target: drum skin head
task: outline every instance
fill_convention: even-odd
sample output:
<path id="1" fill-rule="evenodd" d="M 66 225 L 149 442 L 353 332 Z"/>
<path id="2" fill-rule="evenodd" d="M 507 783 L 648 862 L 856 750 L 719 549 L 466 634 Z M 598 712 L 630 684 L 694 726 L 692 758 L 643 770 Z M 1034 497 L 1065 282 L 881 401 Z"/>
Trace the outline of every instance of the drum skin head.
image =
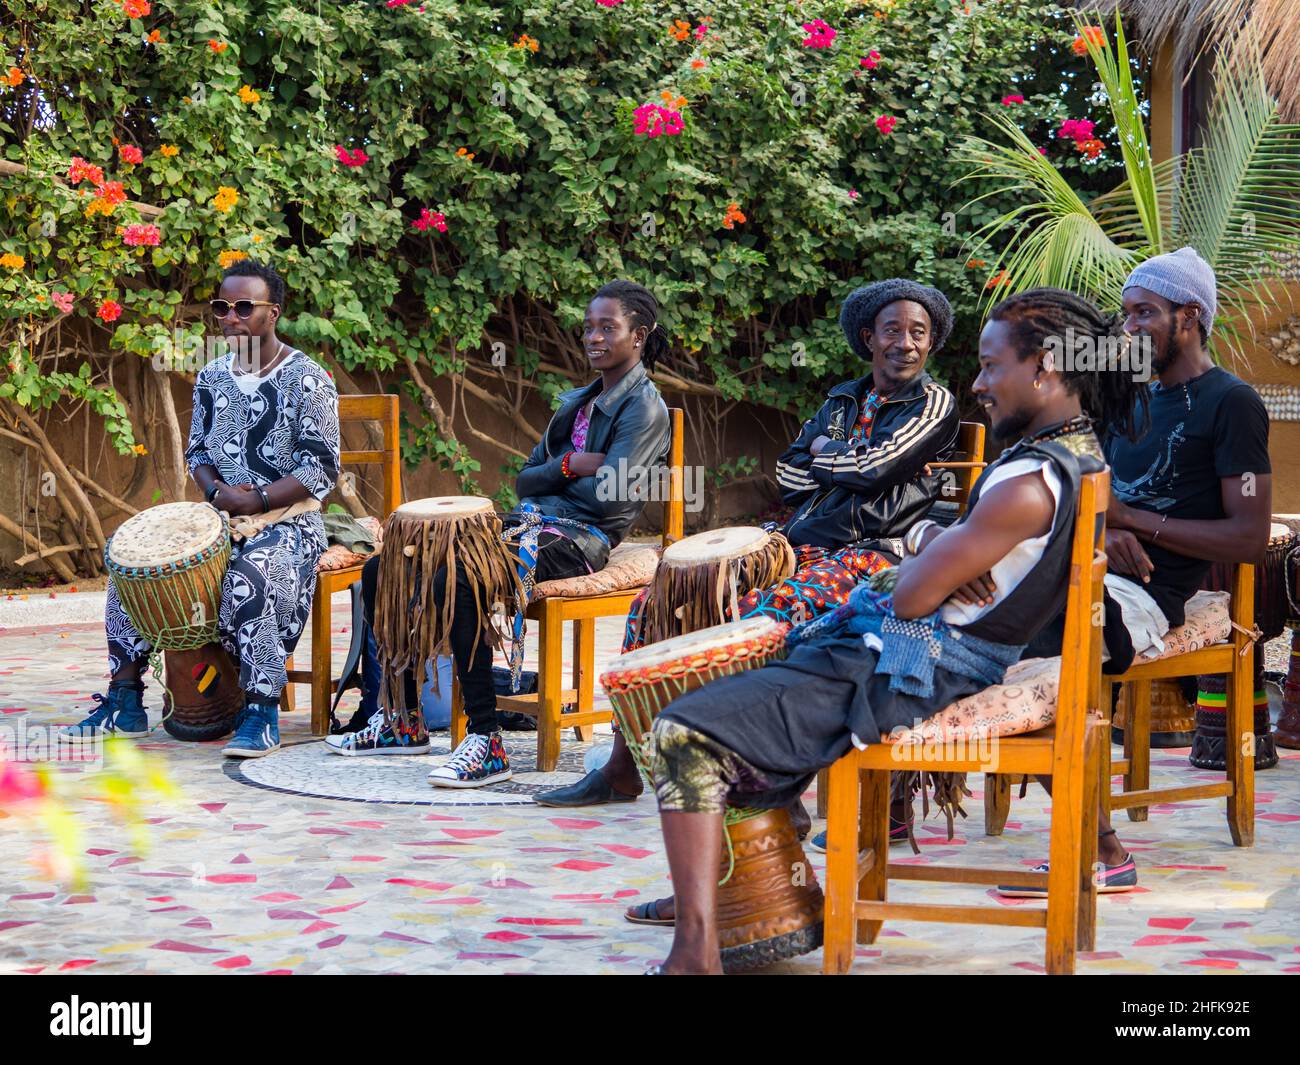
<path id="1" fill-rule="evenodd" d="M 735 645 L 746 641 L 771 635 L 787 627 L 784 623 L 765 616 L 757 616 L 707 628 L 642 647 L 619 656 L 611 666 L 611 671 L 625 671 L 657 666 L 703 652 Z"/>
<path id="2" fill-rule="evenodd" d="M 765 546 L 770 539 L 769 534 L 759 527 L 736 526 L 698 533 L 671 544 L 663 553 L 662 562 L 669 565 L 685 566 L 742 556 L 758 550 Z"/>
<path id="3" fill-rule="evenodd" d="M 210 546 L 222 537 L 224 525 L 221 514 L 209 504 L 183 501 L 151 507 L 127 519 L 112 536 L 108 551 L 109 559 L 119 566 L 156 566 L 185 559 Z"/>
<path id="4" fill-rule="evenodd" d="M 402 517 L 436 519 L 440 517 L 456 517 L 493 510 L 493 505 L 490 499 L 471 495 L 453 495 L 449 496 L 431 497 L 409 501 L 399 506 L 393 513 Z"/>

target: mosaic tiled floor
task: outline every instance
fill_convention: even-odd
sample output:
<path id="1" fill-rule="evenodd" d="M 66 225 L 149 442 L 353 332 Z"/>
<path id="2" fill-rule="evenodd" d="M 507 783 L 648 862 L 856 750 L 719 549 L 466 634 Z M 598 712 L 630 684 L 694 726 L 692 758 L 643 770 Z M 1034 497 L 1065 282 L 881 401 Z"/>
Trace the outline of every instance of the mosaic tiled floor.
<path id="1" fill-rule="evenodd" d="M 94 775 L 69 765 L 67 779 L 87 792 L 72 804 L 82 825 L 89 884 L 79 895 L 47 877 L 31 860 L 44 844 L 32 824 L 9 816 L 0 832 L 0 972 L 404 972 L 637 973 L 666 954 L 671 930 L 629 925 L 620 916 L 626 904 L 666 892 L 666 864 L 652 800 L 569 812 L 540 808 L 513 791 L 443 796 L 422 782 L 439 755 L 409 759 L 344 759 L 329 755 L 308 734 L 304 712 L 282 718 L 286 751 L 227 773 L 216 744 L 181 744 L 160 731 L 140 745 L 158 754 L 183 792 L 181 799 L 147 808 L 149 848 L 140 851 L 92 792 Z M 1081 973 L 1300 972 L 1300 752 L 1284 751 L 1281 765 L 1258 776 L 1257 845 L 1248 851 L 1231 847 L 1219 802 L 1154 807 L 1146 824 L 1117 823 L 1140 864 L 1141 891 L 1100 899 L 1097 951 L 1080 960 Z M 0 631 L 0 725 L 64 723 L 81 717 L 103 677 L 102 636 L 94 627 Z M 1043 961 L 1042 935 L 1024 929 L 888 924 L 876 946 L 858 949 L 857 974 L 1039 972 Z M 895 861 L 1035 864 L 1045 856 L 1048 804 L 1039 788 L 1015 803 L 1003 837 L 984 838 L 977 777 L 969 816 L 951 842 L 933 820 L 918 829 L 921 856 L 895 847 Z M 928 901 L 987 902 L 987 888 L 908 884 L 896 895 Z M 1154 784 L 1196 778 L 1182 750 L 1153 755 Z M 535 786 L 530 735 L 511 736 L 520 788 Z M 598 663 L 615 654 L 620 623 L 609 620 L 598 627 Z M 569 732 L 558 779 L 580 773 L 583 748 Z M 819 952 L 767 971 L 812 974 L 820 969 Z M 339 655 L 348 637 L 340 597 L 335 637 Z"/>

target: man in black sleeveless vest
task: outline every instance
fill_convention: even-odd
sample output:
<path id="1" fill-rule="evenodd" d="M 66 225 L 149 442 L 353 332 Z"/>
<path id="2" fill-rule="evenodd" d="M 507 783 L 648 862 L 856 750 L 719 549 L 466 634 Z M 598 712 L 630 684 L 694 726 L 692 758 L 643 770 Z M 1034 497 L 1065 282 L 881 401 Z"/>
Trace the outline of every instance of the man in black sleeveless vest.
<path id="1" fill-rule="evenodd" d="M 791 633 L 788 657 L 767 667 L 721 678 L 672 702 L 656 720 L 654 774 L 676 903 L 676 939 L 661 972 L 720 972 L 716 905 L 724 810 L 727 805 L 776 809 L 800 794 L 815 774 L 855 746 L 873 743 L 897 726 L 912 726 L 965 696 L 997 683 L 1031 638 L 1062 608 L 1068 584 L 1069 554 L 1080 474 L 1103 469 L 1104 461 L 1088 415 L 1129 432 L 1136 388 L 1053 365 L 1034 317 L 1040 305 L 1066 302 L 1080 328 L 1102 333 L 1107 328 L 1094 307 L 1060 290 L 1033 290 L 998 304 L 980 338 L 980 373 L 972 389 L 990 413 L 997 435 L 1023 439 L 984 471 L 963 521 L 945 531 L 932 525 L 909 537 L 909 554 L 885 582 L 874 579 L 859 586 L 846 606 Z"/>

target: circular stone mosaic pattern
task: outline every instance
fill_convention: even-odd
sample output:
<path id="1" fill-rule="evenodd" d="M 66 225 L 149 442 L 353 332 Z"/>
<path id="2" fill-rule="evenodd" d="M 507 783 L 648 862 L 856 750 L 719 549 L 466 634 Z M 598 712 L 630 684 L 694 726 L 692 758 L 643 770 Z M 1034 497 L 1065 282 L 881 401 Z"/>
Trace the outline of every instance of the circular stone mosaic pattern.
<path id="1" fill-rule="evenodd" d="M 576 782 L 584 776 L 583 755 L 589 745 L 565 740 L 555 772 L 545 773 L 536 771 L 536 732 L 504 733 L 506 748 L 511 758 L 512 780 L 473 789 L 435 788 L 427 782 L 428 774 L 451 754 L 448 734 L 432 735 L 429 755 L 349 757 L 334 755 L 323 741 L 295 744 L 261 759 L 225 760 L 226 775 L 243 784 L 292 794 L 357 802 L 450 806 L 496 805 L 531 805 L 534 793 Z"/>

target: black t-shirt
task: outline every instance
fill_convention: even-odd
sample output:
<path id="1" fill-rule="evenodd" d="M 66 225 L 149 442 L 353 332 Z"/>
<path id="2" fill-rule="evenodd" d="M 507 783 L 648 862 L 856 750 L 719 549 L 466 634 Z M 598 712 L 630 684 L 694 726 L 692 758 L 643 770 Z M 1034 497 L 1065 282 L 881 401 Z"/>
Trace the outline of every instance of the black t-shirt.
<path id="1" fill-rule="evenodd" d="M 1224 518 L 1220 478 L 1270 473 L 1267 412 L 1257 393 L 1246 383 L 1218 366 L 1181 385 L 1163 389 L 1157 380 L 1150 385 L 1151 427 L 1137 443 L 1112 435 L 1103 446 L 1112 471 L 1112 492 L 1125 505 L 1179 519 L 1208 520 Z M 1165 549 L 1158 544 L 1143 544 L 1154 566 L 1149 584 L 1143 585 L 1173 626 L 1184 624 L 1184 605 L 1202 584 L 1211 563 Z"/>

